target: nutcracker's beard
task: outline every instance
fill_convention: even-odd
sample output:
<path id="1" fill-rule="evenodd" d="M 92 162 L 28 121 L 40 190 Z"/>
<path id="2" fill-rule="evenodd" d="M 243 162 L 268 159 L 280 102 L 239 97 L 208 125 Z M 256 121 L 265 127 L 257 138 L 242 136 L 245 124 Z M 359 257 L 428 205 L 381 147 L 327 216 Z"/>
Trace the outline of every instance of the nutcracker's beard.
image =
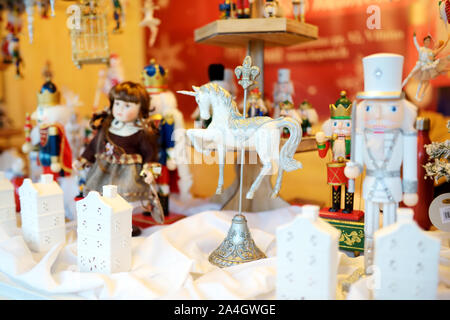
<path id="1" fill-rule="evenodd" d="M 384 140 L 385 140 L 383 136 L 375 136 L 367 140 L 367 147 L 371 152 L 375 158 L 380 160 L 384 159 Z"/>
<path id="2" fill-rule="evenodd" d="M 339 158 L 344 159 L 346 158 L 346 151 L 345 138 L 339 138 L 335 140 L 333 144 L 333 160 L 338 162 Z"/>
<path id="3" fill-rule="evenodd" d="M 365 122 L 365 127 L 369 129 L 373 130 L 374 133 L 384 133 L 386 130 L 391 129 L 399 128 L 401 127 L 401 123 L 394 121 L 386 119 L 382 120 L 375 119 L 373 120 L 369 120 Z"/>

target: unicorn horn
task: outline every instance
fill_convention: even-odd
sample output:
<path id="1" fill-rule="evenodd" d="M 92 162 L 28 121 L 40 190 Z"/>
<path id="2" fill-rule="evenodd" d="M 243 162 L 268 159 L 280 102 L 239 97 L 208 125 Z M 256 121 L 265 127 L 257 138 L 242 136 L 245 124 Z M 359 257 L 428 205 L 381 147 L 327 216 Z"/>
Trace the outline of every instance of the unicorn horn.
<path id="1" fill-rule="evenodd" d="M 177 91 L 177 93 L 178 93 L 191 96 L 196 96 L 197 94 L 196 92 L 190 91 L 180 90 L 182 91 Z"/>

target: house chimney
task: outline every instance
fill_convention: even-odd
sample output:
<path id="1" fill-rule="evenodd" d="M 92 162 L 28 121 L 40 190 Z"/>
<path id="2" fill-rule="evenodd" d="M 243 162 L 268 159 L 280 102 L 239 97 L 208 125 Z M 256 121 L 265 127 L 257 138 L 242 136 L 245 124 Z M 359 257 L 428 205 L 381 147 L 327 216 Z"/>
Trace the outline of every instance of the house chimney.
<path id="1" fill-rule="evenodd" d="M 105 185 L 107 186 L 103 186 L 103 196 L 109 198 L 115 198 L 118 194 L 117 190 L 117 186 L 115 185 Z"/>
<path id="2" fill-rule="evenodd" d="M 40 182 L 44 184 L 49 184 L 53 182 L 54 181 L 53 176 L 52 174 L 42 174 L 41 176 L 41 180 Z"/>
<path id="3" fill-rule="evenodd" d="M 302 207 L 302 212 L 303 216 L 313 222 L 316 221 L 319 215 L 319 206 L 311 205 L 306 205 Z"/>

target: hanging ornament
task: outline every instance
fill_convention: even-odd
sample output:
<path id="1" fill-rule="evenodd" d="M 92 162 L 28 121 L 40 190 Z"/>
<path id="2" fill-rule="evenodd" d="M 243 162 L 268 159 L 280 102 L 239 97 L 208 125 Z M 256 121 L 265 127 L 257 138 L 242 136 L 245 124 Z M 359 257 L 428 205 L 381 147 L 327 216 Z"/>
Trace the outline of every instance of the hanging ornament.
<path id="1" fill-rule="evenodd" d="M 448 0 L 442 0 L 444 1 L 439 1 L 440 17 L 444 22 L 446 26 L 447 29 L 450 22 L 450 1 Z"/>
<path id="2" fill-rule="evenodd" d="M 55 15 L 55 0 L 50 0 L 51 12 L 51 16 L 54 17 Z"/>
<path id="3" fill-rule="evenodd" d="M 146 27 L 149 29 L 150 33 L 148 45 L 153 48 L 154 43 L 155 43 L 158 32 L 159 26 L 161 22 L 161 20 L 155 17 L 154 16 L 154 11 L 159 9 L 159 6 L 155 5 L 152 0 L 146 0 L 144 7 L 144 19 L 140 22 L 140 26 L 142 27 Z"/>
<path id="4" fill-rule="evenodd" d="M 81 68 L 83 64 L 109 64 L 109 60 L 110 56 L 109 51 L 109 47 L 107 23 L 106 15 L 102 10 L 103 6 L 99 6 L 99 0 L 81 0 L 78 5 L 79 5 L 81 10 L 80 27 L 71 29 L 72 54 L 72 58 L 75 65 L 79 68 Z"/>
<path id="5" fill-rule="evenodd" d="M 123 6 L 120 0 L 112 0 L 113 8 L 113 17 L 116 24 L 115 28 L 113 30 L 114 33 L 118 33 L 122 32 L 122 25 L 124 21 L 124 11 Z"/>
<path id="6" fill-rule="evenodd" d="M 34 4 L 35 6 L 34 0 L 25 0 L 26 12 L 27 13 L 28 29 L 29 39 L 30 43 L 33 43 L 34 29 L 33 22 L 34 24 L 34 14 L 35 10 L 34 9 Z"/>

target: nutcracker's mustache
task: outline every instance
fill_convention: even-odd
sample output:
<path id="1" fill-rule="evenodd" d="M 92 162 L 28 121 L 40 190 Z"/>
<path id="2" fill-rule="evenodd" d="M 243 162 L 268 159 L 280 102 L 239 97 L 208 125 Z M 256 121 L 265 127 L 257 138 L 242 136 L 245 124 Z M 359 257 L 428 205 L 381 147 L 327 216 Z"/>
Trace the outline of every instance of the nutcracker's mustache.
<path id="1" fill-rule="evenodd" d="M 398 123 L 394 121 L 386 119 L 382 120 L 378 120 L 374 119 L 376 120 L 369 120 L 365 122 L 366 124 L 366 126 L 379 128 L 382 129 L 390 128 L 393 126 L 397 125 Z"/>

